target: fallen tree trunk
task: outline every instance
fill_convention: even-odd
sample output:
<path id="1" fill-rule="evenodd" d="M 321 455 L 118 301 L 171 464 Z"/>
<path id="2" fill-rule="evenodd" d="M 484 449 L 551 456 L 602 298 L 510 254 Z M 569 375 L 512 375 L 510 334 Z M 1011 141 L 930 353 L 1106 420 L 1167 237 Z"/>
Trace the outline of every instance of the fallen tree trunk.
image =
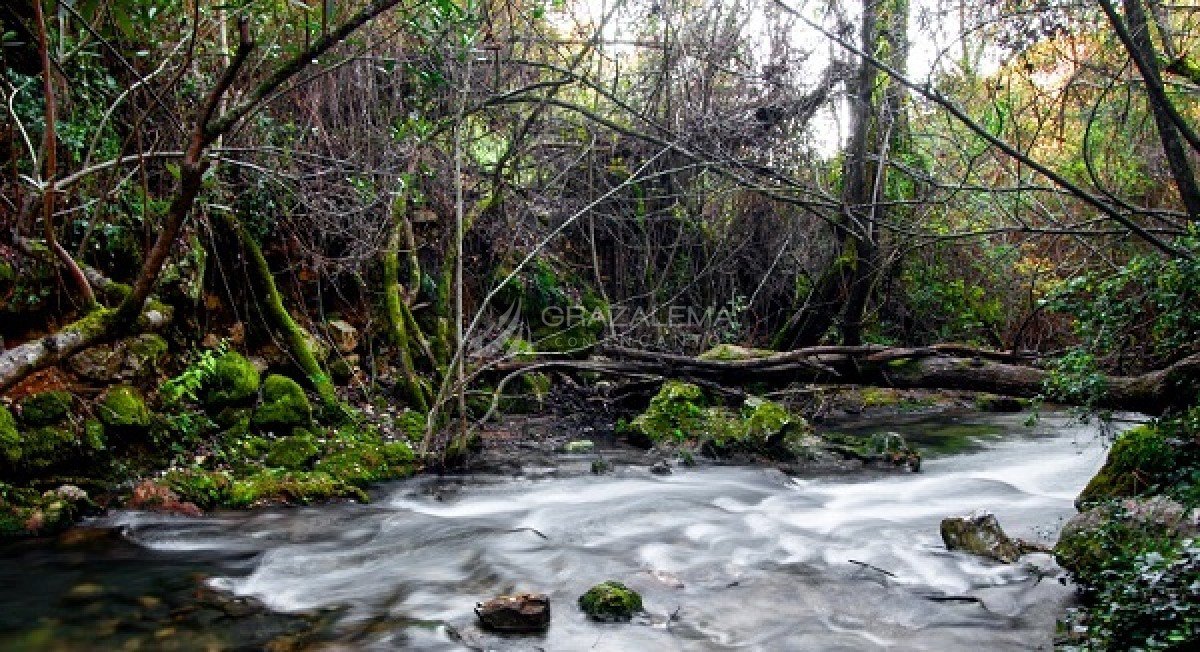
<path id="1" fill-rule="evenodd" d="M 101 308 L 94 311 L 54 333 L 7 350 L 0 354 L 0 394 L 35 371 L 58 364 L 75 354 L 93 346 L 129 333 L 115 327 L 114 322 L 115 311 Z M 171 316 L 157 308 L 152 307 L 144 312 L 137 322 L 133 332 L 142 332 L 156 330 L 167 324 Z"/>
<path id="2" fill-rule="evenodd" d="M 915 348 L 868 346 L 819 346 L 746 359 L 714 360 L 616 347 L 605 347 L 589 360 L 510 361 L 494 366 L 494 372 L 510 375 L 533 371 L 580 369 L 609 375 L 649 375 L 730 386 L 758 384 L 774 387 L 795 383 L 830 385 L 861 385 L 910 389 L 963 390 L 1029 398 L 1045 395 L 1049 371 L 1022 361 L 1023 356 L 999 352 L 978 351 L 955 344 Z M 1159 414 L 1171 408 L 1181 408 L 1193 402 L 1200 379 L 1200 353 L 1181 360 L 1164 369 L 1135 376 L 1104 376 L 1103 388 L 1092 403 L 1097 407 Z"/>

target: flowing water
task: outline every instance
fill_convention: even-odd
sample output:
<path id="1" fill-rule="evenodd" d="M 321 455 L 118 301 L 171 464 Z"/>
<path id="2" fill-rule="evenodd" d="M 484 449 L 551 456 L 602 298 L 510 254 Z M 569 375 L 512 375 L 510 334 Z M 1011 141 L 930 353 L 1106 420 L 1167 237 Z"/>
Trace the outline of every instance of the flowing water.
<path id="1" fill-rule="evenodd" d="M 921 473 L 860 473 L 796 479 L 762 468 L 711 466 L 652 476 L 644 466 L 628 466 L 601 477 L 585 472 L 590 456 L 565 457 L 516 477 L 421 478 L 383 487 L 372 504 L 225 513 L 198 519 L 129 512 L 114 514 L 94 524 L 117 528 L 120 537 L 80 548 L 19 547 L 1 553 L 0 644 L 70 648 L 82 640 L 128 640 L 186 641 L 189 628 L 226 644 L 237 641 L 250 646 L 307 628 L 353 648 L 611 650 L 854 650 L 884 648 L 923 650 L 1050 648 L 1056 617 L 1073 596 L 1048 555 L 1034 554 L 1008 566 L 943 549 L 938 532 L 939 519 L 979 508 L 991 509 L 1011 536 L 1050 543 L 1073 510 L 1072 499 L 1104 460 L 1103 433 L 1061 415 L 1049 415 L 1030 428 L 1022 416 L 975 415 L 956 419 L 941 417 L 866 429 L 900 430 L 930 448 L 957 452 L 927 457 Z M 478 630 L 472 611 L 476 601 L 515 590 L 549 593 L 553 623 L 544 635 L 499 637 Z M 574 602 L 591 585 L 609 579 L 622 581 L 643 594 L 647 615 L 631 624 L 589 623 Z M 188 619 L 150 618 L 156 599 L 167 602 L 162 613 L 179 612 L 178 594 L 195 595 L 198 586 L 239 604 L 260 601 L 271 611 L 236 619 L 226 606 L 194 605 Z M 86 603 L 88 594 L 107 596 L 102 609 Z M 208 621 L 195 616 L 196 609 L 214 612 Z"/>

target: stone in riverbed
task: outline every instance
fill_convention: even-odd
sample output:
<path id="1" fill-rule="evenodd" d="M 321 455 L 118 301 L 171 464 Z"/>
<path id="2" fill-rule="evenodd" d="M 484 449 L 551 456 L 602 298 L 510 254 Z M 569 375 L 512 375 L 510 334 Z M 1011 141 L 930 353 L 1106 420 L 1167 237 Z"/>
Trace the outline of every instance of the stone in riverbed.
<path id="1" fill-rule="evenodd" d="M 548 627 L 550 619 L 549 597 L 544 594 L 521 593 L 514 595 L 502 595 L 477 605 L 475 611 L 482 625 L 489 630 L 504 632 L 530 632 L 543 631 Z"/>
<path id="2" fill-rule="evenodd" d="M 603 622 L 626 622 L 632 619 L 633 615 L 641 611 L 643 607 L 641 595 L 619 582 L 610 580 L 594 586 L 579 598 L 579 605 L 588 616 L 595 620 Z"/>
<path id="3" fill-rule="evenodd" d="M 593 441 L 584 439 L 585 440 L 574 440 L 567 443 L 564 448 L 565 452 L 571 454 L 578 454 L 589 453 L 593 451 L 595 446 Z"/>
<path id="4" fill-rule="evenodd" d="M 1022 552 L 1020 544 L 1006 535 L 993 514 L 982 510 L 978 510 L 962 517 L 949 517 L 941 520 L 940 531 L 944 543 L 949 550 L 959 550 L 1005 563 L 1013 563 L 1020 557 Z"/>

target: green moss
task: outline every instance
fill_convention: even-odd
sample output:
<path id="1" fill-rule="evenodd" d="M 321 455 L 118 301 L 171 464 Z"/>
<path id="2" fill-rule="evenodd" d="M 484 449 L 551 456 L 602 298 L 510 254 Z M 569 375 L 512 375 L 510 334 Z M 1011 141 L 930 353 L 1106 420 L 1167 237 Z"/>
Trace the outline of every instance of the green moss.
<path id="1" fill-rule="evenodd" d="M 94 450 L 100 450 L 106 447 L 106 433 L 104 423 L 98 419 L 86 419 L 83 425 L 83 443 L 85 447 Z"/>
<path id="2" fill-rule="evenodd" d="M 578 603 L 582 610 L 592 619 L 604 622 L 616 622 L 629 621 L 633 615 L 641 611 L 643 607 L 641 596 L 618 581 L 607 581 L 591 588 L 579 598 Z"/>
<path id="3" fill-rule="evenodd" d="M 24 424 L 31 426 L 45 426 L 62 422 L 70 414 L 73 396 L 68 392 L 59 390 L 31 394 L 21 401 L 21 419 Z"/>
<path id="4" fill-rule="evenodd" d="M 701 446 L 714 454 L 724 454 L 736 451 L 762 453 L 774 456 L 789 456 L 786 443 L 789 433 L 808 431 L 808 426 L 802 417 L 793 414 L 777 403 L 758 397 L 749 397 L 739 412 L 720 406 L 708 406 L 704 395 L 698 386 L 669 380 L 651 401 L 649 408 L 632 422 L 631 429 L 653 443 L 668 442 L 682 443 L 687 442 Z"/>
<path id="5" fill-rule="evenodd" d="M 16 421 L 11 412 L 7 407 L 0 405 L 0 461 L 5 460 L 12 463 L 21 457 L 20 436 L 16 426 Z"/>
<path id="6" fill-rule="evenodd" d="M 266 429 L 281 428 L 287 429 L 298 426 L 306 426 L 312 422 L 312 407 L 302 387 L 295 381 L 285 376 L 272 374 L 263 382 L 263 401 L 254 414 L 251 421 L 252 425 Z"/>
<path id="7" fill-rule="evenodd" d="M 206 379 L 204 390 L 204 403 L 210 407 L 217 408 L 248 402 L 256 396 L 260 385 L 260 373 L 245 356 L 231 350 L 217 358 L 214 363 L 211 375 Z"/>
<path id="8" fill-rule="evenodd" d="M 402 442 L 395 442 L 386 445 L 378 443 L 362 442 L 355 442 L 325 456 L 315 464 L 314 469 L 326 473 L 340 481 L 362 487 L 381 481 L 403 477 L 411 474 L 412 450 Z"/>
<path id="9" fill-rule="evenodd" d="M 268 466 L 294 470 L 304 468 L 316 458 L 319 452 L 314 434 L 302 428 L 296 428 L 291 436 L 278 439 L 271 442 L 267 450 L 265 461 Z"/>
<path id="10" fill-rule="evenodd" d="M 72 429 L 61 425 L 50 425 L 27 429 L 23 432 L 17 446 L 8 448 L 4 455 L 11 465 L 24 471 L 36 473 L 65 466 L 78 462 L 88 450 Z"/>
<path id="11" fill-rule="evenodd" d="M 423 440 L 426 432 L 427 416 L 417 411 L 407 410 L 396 418 L 396 425 L 399 430 L 409 442 L 419 442 Z"/>
<path id="12" fill-rule="evenodd" d="M 8 283 L 14 281 L 16 278 L 16 274 L 14 266 L 6 261 L 0 259 L 0 283 Z"/>
<path id="13" fill-rule="evenodd" d="M 204 509 L 211 509 L 228 504 L 233 482 L 232 475 L 227 471 L 215 471 L 198 468 L 168 471 L 163 478 L 163 483 L 178 495 L 181 501 L 192 503 Z"/>
<path id="14" fill-rule="evenodd" d="M 137 389 L 129 386 L 117 386 L 109 389 L 100 403 L 97 407 L 97 415 L 104 425 L 109 428 L 133 431 L 144 431 L 150 426 L 151 420 L 150 412 L 142 395 Z"/>
<path id="15" fill-rule="evenodd" d="M 726 361 L 747 360 L 768 357 L 776 352 L 770 350 L 745 347 L 731 344 L 720 344 L 700 354 L 698 358 L 703 360 Z"/>
<path id="16" fill-rule="evenodd" d="M 228 504 L 232 507 L 246 507 L 271 504 L 309 504 L 327 501 L 338 498 L 346 498 L 368 503 L 369 497 L 358 488 L 348 485 L 321 471 L 301 472 L 269 469 L 248 477 L 235 480 L 229 490 Z"/>
<path id="17" fill-rule="evenodd" d="M 1127 431 L 1118 436 L 1109 452 L 1105 464 L 1082 491 L 1076 502 L 1080 507 L 1109 499 L 1137 495 L 1156 485 L 1159 479 L 1175 468 L 1175 462 L 1172 447 L 1162 433 L 1151 424 L 1143 424 Z"/>
<path id="18" fill-rule="evenodd" d="M 128 340 L 126 350 L 128 355 L 131 359 L 132 366 L 137 369 L 146 368 L 156 368 L 169 349 L 167 341 L 157 334 L 148 333 Z"/>
<path id="19" fill-rule="evenodd" d="M 94 507 L 87 495 L 75 487 L 52 490 L 41 493 L 0 483 L 0 539 L 15 537 L 53 535 L 65 530 L 83 516 L 85 511 Z"/>
<path id="20" fill-rule="evenodd" d="M 702 390 L 696 385 L 680 381 L 668 380 L 651 401 L 647 410 L 632 421 L 631 426 L 634 431 L 643 435 L 653 442 L 672 440 L 681 442 L 692 435 L 703 432 L 706 416 L 705 409 L 707 402 Z"/>
<path id="21" fill-rule="evenodd" d="M 901 405 L 902 397 L 894 390 L 886 388 L 863 388 L 860 393 L 864 407 L 889 407 Z"/>

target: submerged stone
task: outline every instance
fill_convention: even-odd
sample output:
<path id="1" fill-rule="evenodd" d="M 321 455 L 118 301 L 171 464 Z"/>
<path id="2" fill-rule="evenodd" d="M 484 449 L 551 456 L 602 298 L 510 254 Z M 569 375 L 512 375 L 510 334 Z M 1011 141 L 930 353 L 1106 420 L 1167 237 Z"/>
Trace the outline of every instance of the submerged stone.
<path id="1" fill-rule="evenodd" d="M 643 606 L 641 597 L 637 592 L 630 589 L 620 582 L 610 580 L 594 586 L 581 596 L 578 601 L 581 608 L 592 619 L 603 622 L 625 622 L 631 620 L 634 614 L 642 611 Z"/>
<path id="2" fill-rule="evenodd" d="M 1009 538 L 1003 531 L 994 515 L 985 511 L 979 510 L 962 517 L 949 517 L 941 520 L 940 531 L 944 543 L 949 550 L 966 552 L 1004 563 L 1014 563 L 1022 554 L 1020 543 Z"/>
<path id="3" fill-rule="evenodd" d="M 514 595 L 503 595 L 477 604 L 475 611 L 482 625 L 488 629 L 500 632 L 533 632 L 545 630 L 550 623 L 550 608 L 548 595 L 542 594 L 522 593 Z"/>

